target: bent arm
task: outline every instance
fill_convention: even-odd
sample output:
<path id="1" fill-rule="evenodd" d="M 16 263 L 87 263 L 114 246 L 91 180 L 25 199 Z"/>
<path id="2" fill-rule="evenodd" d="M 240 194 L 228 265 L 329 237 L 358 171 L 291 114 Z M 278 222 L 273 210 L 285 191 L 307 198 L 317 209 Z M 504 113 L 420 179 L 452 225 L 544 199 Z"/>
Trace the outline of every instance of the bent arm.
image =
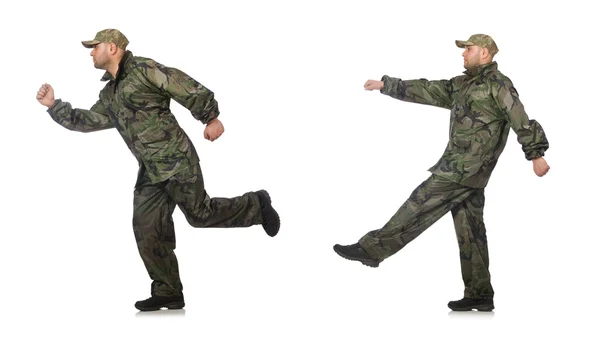
<path id="1" fill-rule="evenodd" d="M 168 67 L 156 62 L 148 62 L 148 66 L 142 68 L 145 77 L 155 86 L 168 95 L 177 102 L 189 110 L 194 118 L 206 124 L 220 115 L 218 104 L 214 97 L 214 93 L 194 79 L 185 73 L 175 68 Z"/>
<path id="2" fill-rule="evenodd" d="M 545 151 L 549 148 L 549 144 L 542 126 L 535 120 L 529 119 L 521 102 L 517 91 L 510 81 L 506 80 L 500 84 L 493 93 L 496 102 L 504 114 L 512 129 L 517 135 L 517 139 L 520 144 L 527 160 L 532 160 L 544 156 Z"/>

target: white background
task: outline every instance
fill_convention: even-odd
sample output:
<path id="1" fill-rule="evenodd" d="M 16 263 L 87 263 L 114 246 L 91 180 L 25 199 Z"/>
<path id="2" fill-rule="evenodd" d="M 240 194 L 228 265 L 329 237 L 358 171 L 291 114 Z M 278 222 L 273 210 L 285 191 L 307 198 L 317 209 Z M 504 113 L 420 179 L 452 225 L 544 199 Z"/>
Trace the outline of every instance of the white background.
<path id="1" fill-rule="evenodd" d="M 579 338 L 598 336 L 598 238 L 597 136 L 598 120 L 598 27 L 595 12 L 582 1 L 554 2 L 498 1 L 339 1 L 101 1 L 92 2 L 40 1 L 3 2 L 2 6 L 1 159 L 0 338 L 60 337 L 65 338 L 150 337 L 257 338 L 506 337 L 545 337 L 552 334 Z M 34 97 L 43 82 L 53 84 L 57 97 L 87 109 L 97 100 L 102 72 L 93 68 L 90 52 L 79 44 L 103 28 L 118 28 L 129 37 L 131 52 L 183 70 L 215 92 L 227 132 L 214 144 L 202 139 L 203 126 L 176 102 L 171 108 L 199 151 L 207 192 L 212 196 L 230 197 L 261 188 L 268 189 L 283 222 L 279 236 L 268 238 L 260 226 L 244 229 L 193 229 L 176 209 L 177 251 L 186 300 L 185 311 L 138 313 L 132 304 L 149 296 L 150 282 L 136 248 L 131 225 L 133 191 L 138 165 L 115 129 L 89 134 L 71 132 L 54 123 Z M 494 313 L 453 313 L 446 302 L 463 297 L 458 251 L 450 214 L 376 269 L 339 258 L 331 246 L 354 243 L 369 230 L 380 228 L 429 174 L 426 170 L 437 161 L 447 143 L 449 111 L 406 103 L 361 88 L 367 79 L 379 79 L 383 74 L 404 78 L 448 79 L 463 72 L 461 52 L 453 43 L 478 32 L 493 35 L 501 52 L 495 57 L 501 71 L 512 79 L 531 118 L 540 121 L 551 143 L 546 158 L 552 168 L 545 178 L 536 177 L 513 132 L 486 191 L 485 213 L 496 307 Z"/>

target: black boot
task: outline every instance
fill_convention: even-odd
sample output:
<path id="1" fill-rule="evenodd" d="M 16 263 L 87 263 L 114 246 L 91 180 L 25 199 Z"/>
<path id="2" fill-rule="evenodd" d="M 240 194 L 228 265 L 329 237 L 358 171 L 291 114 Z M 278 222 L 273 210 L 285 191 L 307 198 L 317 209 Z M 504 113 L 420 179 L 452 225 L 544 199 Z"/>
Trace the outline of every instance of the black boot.
<path id="1" fill-rule="evenodd" d="M 480 311 L 486 311 L 488 312 L 494 309 L 493 299 L 477 299 L 465 298 L 455 301 L 450 301 L 447 306 L 454 311 L 470 311 L 474 309 Z"/>
<path id="2" fill-rule="evenodd" d="M 166 297 L 160 296 L 153 296 L 145 300 L 136 302 L 135 305 L 136 308 L 141 311 L 154 311 L 158 310 L 162 308 L 173 309 L 182 309 L 185 305 L 183 295 Z"/>
<path id="3" fill-rule="evenodd" d="M 261 212 L 263 221 L 262 225 L 264 230 L 269 236 L 274 237 L 279 232 L 280 226 L 280 219 L 278 214 L 272 206 L 270 197 L 267 191 L 261 190 L 256 192 L 260 203 Z"/>
<path id="4" fill-rule="evenodd" d="M 363 264 L 370 267 L 378 267 L 381 260 L 377 260 L 372 258 L 360 245 L 361 244 L 356 243 L 351 245 L 344 246 L 337 244 L 333 247 L 334 251 L 339 255 L 344 258 L 350 260 L 359 261 Z"/>

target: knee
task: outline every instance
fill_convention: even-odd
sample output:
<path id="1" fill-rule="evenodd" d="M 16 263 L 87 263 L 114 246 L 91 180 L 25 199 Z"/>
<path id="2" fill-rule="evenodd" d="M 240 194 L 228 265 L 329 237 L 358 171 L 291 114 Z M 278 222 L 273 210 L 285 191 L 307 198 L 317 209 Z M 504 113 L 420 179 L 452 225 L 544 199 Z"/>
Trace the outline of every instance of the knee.
<path id="1" fill-rule="evenodd" d="M 194 227 L 201 228 L 210 227 L 209 219 L 206 215 L 202 213 L 203 214 L 193 215 L 186 215 L 186 219 L 189 224 Z"/>
<path id="2" fill-rule="evenodd" d="M 203 203 L 197 205 L 193 208 L 187 209 L 181 209 L 187 221 L 191 226 L 200 228 L 211 227 L 215 222 L 213 215 L 214 209 L 209 199 L 205 199 Z"/>

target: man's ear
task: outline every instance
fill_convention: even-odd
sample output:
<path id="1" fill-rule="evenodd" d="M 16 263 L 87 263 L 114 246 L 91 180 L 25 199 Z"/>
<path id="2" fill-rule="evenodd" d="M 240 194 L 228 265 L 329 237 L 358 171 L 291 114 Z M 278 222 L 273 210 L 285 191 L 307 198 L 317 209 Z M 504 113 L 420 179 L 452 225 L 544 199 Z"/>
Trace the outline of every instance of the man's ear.
<path id="1" fill-rule="evenodd" d="M 488 58 L 490 55 L 488 48 L 482 48 L 482 59 Z"/>

